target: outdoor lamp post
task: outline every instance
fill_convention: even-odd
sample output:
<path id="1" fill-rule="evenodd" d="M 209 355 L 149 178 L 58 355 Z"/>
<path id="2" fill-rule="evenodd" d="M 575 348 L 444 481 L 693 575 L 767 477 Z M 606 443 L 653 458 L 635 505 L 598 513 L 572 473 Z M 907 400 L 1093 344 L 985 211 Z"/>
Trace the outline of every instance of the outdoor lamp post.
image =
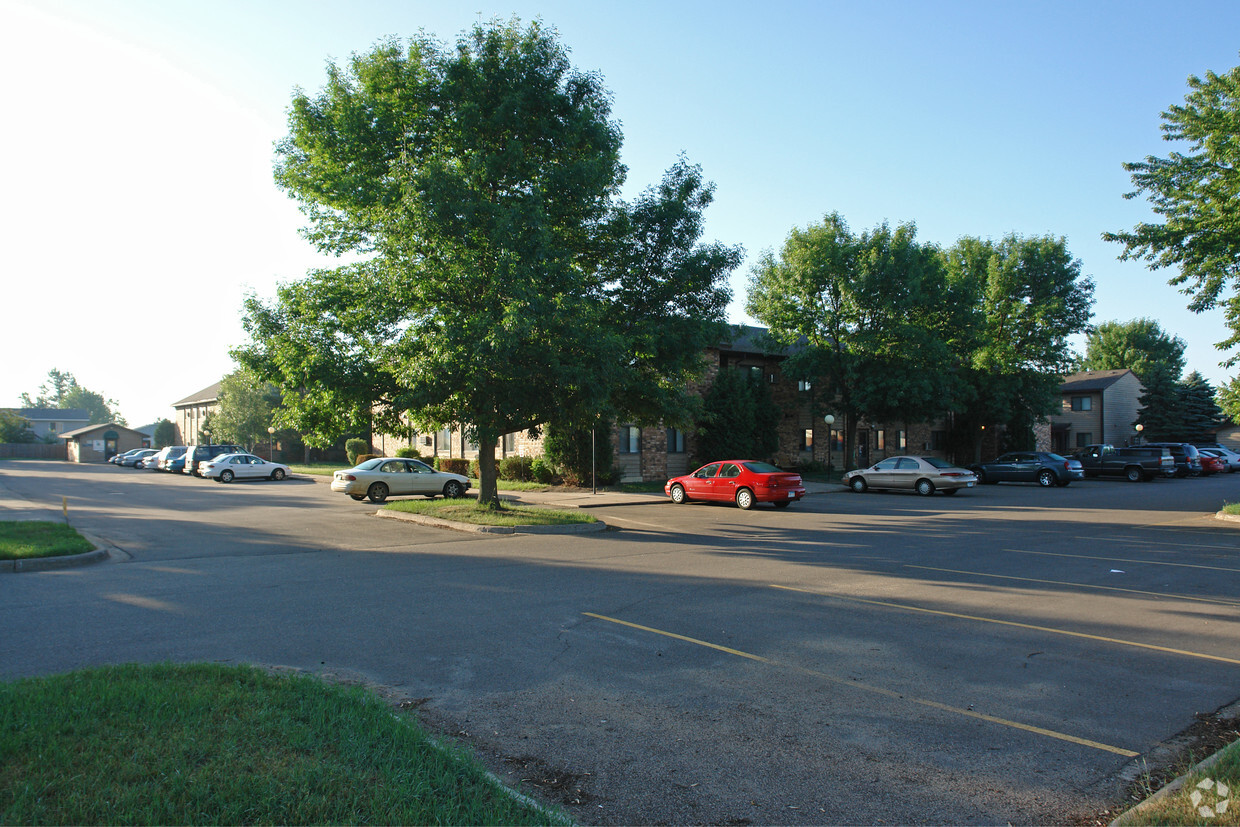
<path id="1" fill-rule="evenodd" d="M 267 430 L 269 437 L 269 461 L 274 463 L 274 451 L 273 442 L 275 429 L 273 426 L 269 426 Z"/>
<path id="2" fill-rule="evenodd" d="M 829 471 L 833 467 L 832 456 L 833 444 L 831 431 L 836 418 L 832 415 L 828 414 L 823 417 L 823 420 L 827 426 L 827 466 Z"/>
<path id="3" fill-rule="evenodd" d="M 1137 436 L 1137 444 L 1140 445 L 1141 443 L 1142 433 L 1144 429 L 1143 424 L 1136 424 L 1135 429 Z"/>

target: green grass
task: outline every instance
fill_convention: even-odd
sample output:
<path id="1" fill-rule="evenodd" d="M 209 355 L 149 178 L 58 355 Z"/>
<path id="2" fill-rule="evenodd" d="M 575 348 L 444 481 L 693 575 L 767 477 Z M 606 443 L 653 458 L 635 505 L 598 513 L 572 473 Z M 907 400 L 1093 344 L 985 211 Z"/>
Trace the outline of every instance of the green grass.
<path id="1" fill-rule="evenodd" d="M 90 552 L 95 546 L 67 524 L 41 521 L 2 521 L 0 525 L 0 559 L 10 560 L 62 556 Z"/>
<path id="2" fill-rule="evenodd" d="M 297 474 L 327 476 L 332 476 L 336 470 L 346 470 L 352 466 L 336 463 L 322 463 L 296 464 L 288 463 L 292 472 Z"/>
<path id="3" fill-rule="evenodd" d="M 535 507 L 505 505 L 501 510 L 494 510 L 479 506 L 473 499 L 437 499 L 433 500 L 402 500 L 385 505 L 386 509 L 472 524 L 496 526 L 545 525 L 567 525 L 598 522 L 594 516 L 574 510 L 558 510 Z"/>
<path id="4" fill-rule="evenodd" d="M 1116 824 L 1125 825 L 1240 825 L 1240 742 L 1233 742 L 1221 752 L 1218 761 L 1205 770 L 1190 773 L 1183 787 L 1163 799 L 1149 802 L 1139 810 L 1132 810 L 1117 819 Z M 1206 780 L 1224 783 L 1229 790 L 1229 804 L 1225 813 L 1219 814 L 1215 811 L 1208 818 L 1198 811 L 1199 806 L 1214 806 L 1219 800 L 1216 787 L 1212 785 L 1206 790 L 1199 789 L 1197 784 Z M 1201 800 L 1195 805 L 1190 798 L 1195 790 L 1201 794 Z"/>
<path id="5" fill-rule="evenodd" d="M 1223 508 L 1221 509 L 1224 513 L 1232 515 L 1240 516 L 1240 503 L 1232 503 L 1228 504 L 1224 504 Z"/>
<path id="6" fill-rule="evenodd" d="M 253 667 L 159 664 L 114 666 L 0 684 L 0 824 L 554 824 L 568 821 L 514 798 L 469 755 L 438 745 L 412 720 L 366 689 L 330 685 L 309 676 L 277 676 Z"/>

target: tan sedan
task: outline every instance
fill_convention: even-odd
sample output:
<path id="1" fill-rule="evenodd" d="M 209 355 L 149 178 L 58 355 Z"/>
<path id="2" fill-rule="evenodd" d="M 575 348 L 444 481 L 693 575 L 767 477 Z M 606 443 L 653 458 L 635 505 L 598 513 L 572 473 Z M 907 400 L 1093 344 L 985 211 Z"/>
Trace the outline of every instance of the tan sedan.
<path id="1" fill-rule="evenodd" d="M 897 456 L 884 459 L 869 468 L 848 471 L 842 481 L 855 492 L 862 493 L 870 489 L 909 490 L 925 496 L 933 494 L 936 490 L 951 495 L 964 488 L 973 488 L 977 483 L 977 477 L 973 472 L 936 457 Z"/>

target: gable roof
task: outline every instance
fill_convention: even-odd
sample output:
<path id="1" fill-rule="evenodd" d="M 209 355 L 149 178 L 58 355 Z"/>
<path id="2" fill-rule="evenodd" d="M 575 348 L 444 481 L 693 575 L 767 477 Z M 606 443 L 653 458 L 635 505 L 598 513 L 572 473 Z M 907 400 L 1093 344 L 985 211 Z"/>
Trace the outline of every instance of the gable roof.
<path id="1" fill-rule="evenodd" d="M 175 408 L 218 401 L 222 381 L 218 381 L 196 393 L 171 404 Z"/>
<path id="2" fill-rule="evenodd" d="M 1128 375 L 1136 376 L 1130 369 L 1120 369 L 1118 370 L 1094 371 L 1079 372 L 1064 377 L 1059 391 L 1063 394 L 1081 392 L 1104 391 Z"/>
<path id="3" fill-rule="evenodd" d="M 127 431 L 139 436 L 146 436 L 135 429 L 113 423 L 103 423 L 90 425 L 59 434 L 59 438 L 64 439 L 71 439 L 93 431 L 102 431 L 106 430 L 121 431 Z"/>
<path id="4" fill-rule="evenodd" d="M 13 409 L 20 416 L 32 422 L 53 420 L 70 422 L 74 421 L 89 422 L 90 416 L 88 411 L 84 409 L 27 408 Z"/>

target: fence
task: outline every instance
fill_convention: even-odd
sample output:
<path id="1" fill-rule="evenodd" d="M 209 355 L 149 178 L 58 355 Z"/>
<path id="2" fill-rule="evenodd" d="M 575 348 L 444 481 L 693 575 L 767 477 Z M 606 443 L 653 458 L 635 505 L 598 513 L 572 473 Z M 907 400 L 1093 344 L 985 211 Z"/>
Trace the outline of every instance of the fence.
<path id="1" fill-rule="evenodd" d="M 67 461 L 67 443 L 60 440 L 58 444 L 32 443 L 0 443 L 0 458 L 28 458 Z"/>

